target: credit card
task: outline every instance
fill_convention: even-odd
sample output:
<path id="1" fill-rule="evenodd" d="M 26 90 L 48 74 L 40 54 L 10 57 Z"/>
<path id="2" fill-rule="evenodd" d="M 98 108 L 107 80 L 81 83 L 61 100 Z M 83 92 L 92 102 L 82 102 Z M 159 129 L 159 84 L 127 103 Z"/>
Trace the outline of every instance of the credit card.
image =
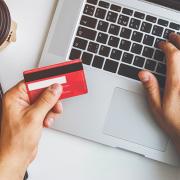
<path id="1" fill-rule="evenodd" d="M 62 63 L 57 64 L 39 68 L 34 69 L 26 71 L 23 73 L 26 86 L 29 97 L 31 104 L 35 102 L 45 89 L 46 88 L 53 84 L 57 83 L 62 85 L 63 89 L 62 95 L 61 95 L 60 99 L 65 99 L 85 94 L 88 92 L 87 85 L 84 72 L 83 67 L 81 60 L 77 59 L 78 60 L 69 61 Z"/>

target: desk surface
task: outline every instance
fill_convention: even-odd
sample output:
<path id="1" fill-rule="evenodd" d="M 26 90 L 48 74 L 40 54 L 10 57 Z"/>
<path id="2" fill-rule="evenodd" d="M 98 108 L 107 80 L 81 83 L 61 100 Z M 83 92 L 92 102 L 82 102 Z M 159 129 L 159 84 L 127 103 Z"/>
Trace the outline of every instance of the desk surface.
<path id="1" fill-rule="evenodd" d="M 179 170 L 176 168 L 152 161 L 132 153 L 107 147 L 71 136 L 50 130 L 44 130 L 40 144 L 37 158 L 29 168 L 30 180 L 100 180 L 120 180 L 118 179 L 129 180 L 179 180 L 178 176 Z M 6 0 L 10 8 L 13 17 L 18 23 L 17 42 L 13 44 L 0 54 L 0 77 L 4 90 L 6 90 L 22 79 L 22 71 L 36 66 L 42 51 L 43 45 L 45 41 L 48 30 L 57 0 L 33 0 L 29 1 L 19 0 Z"/>

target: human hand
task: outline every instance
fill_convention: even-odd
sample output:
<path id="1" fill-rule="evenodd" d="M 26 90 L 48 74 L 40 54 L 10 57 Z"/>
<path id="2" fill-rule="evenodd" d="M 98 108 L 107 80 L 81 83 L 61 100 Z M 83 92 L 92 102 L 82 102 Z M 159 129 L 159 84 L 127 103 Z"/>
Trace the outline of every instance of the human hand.
<path id="1" fill-rule="evenodd" d="M 169 37 L 169 41 L 160 43 L 159 46 L 165 54 L 166 56 L 167 73 L 166 78 L 166 83 L 163 95 L 161 98 L 160 89 L 160 88 L 157 80 L 153 74 L 149 72 L 145 71 L 142 71 L 139 73 L 139 77 L 143 84 L 146 90 L 149 103 L 152 111 L 158 123 L 163 130 L 170 136 L 180 154 L 180 36 L 176 34 L 172 33 Z"/>
<path id="2" fill-rule="evenodd" d="M 38 145 L 41 135 L 43 127 L 50 127 L 57 115 L 62 112 L 62 106 L 60 101 L 58 100 L 62 92 L 62 87 L 57 84 L 53 85 L 46 90 L 44 92 L 38 100 L 32 105 L 30 104 L 28 96 L 24 82 L 21 82 L 13 88 L 6 93 L 3 98 L 3 109 L 0 136 L 0 179 L 4 179 L 9 180 L 9 179 L 18 180 L 22 180 L 25 173 L 26 169 L 35 157 L 37 153 Z"/>

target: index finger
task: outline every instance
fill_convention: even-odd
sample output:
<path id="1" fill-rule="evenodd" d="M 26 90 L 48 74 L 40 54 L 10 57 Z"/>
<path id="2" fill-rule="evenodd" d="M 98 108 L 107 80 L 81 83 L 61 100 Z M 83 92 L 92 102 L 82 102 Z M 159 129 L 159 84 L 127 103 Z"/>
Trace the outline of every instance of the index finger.
<path id="1" fill-rule="evenodd" d="M 11 96 L 15 97 L 19 96 L 17 97 L 21 96 L 20 97 L 22 96 L 25 97 L 26 96 L 27 97 L 28 96 L 26 88 L 26 86 L 23 80 L 21 81 L 13 87 L 6 92 L 6 94 L 9 93 L 7 94 L 11 94 Z"/>
<path id="2" fill-rule="evenodd" d="M 165 42 L 161 42 L 159 45 L 160 48 L 164 53 L 166 57 L 167 76 L 172 75 L 172 73 L 179 73 L 180 65 L 179 57 L 180 59 L 179 55 L 180 51 L 171 43 L 167 41 Z"/>
<path id="3" fill-rule="evenodd" d="M 175 78 L 180 77 L 180 53 L 179 49 L 178 49 L 171 43 L 167 41 L 165 42 L 161 42 L 159 45 L 159 46 L 164 53 L 165 53 L 166 57 L 166 68 L 167 80 L 171 80 Z"/>
<path id="4" fill-rule="evenodd" d="M 165 54 L 167 59 L 171 56 L 173 52 L 178 50 L 173 44 L 168 41 L 163 41 L 159 43 L 159 47 Z"/>

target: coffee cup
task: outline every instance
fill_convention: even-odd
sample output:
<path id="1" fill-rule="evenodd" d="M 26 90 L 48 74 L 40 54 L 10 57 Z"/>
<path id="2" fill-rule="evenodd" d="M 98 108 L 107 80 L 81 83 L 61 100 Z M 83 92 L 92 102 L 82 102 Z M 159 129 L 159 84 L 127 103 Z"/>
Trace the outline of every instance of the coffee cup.
<path id="1" fill-rule="evenodd" d="M 0 26 L 0 51 L 6 48 L 11 42 L 15 42 L 16 40 L 16 34 L 17 26 L 16 22 L 12 20 L 10 12 L 8 7 L 4 0 L 0 0 L 0 23 L 1 21 Z"/>

